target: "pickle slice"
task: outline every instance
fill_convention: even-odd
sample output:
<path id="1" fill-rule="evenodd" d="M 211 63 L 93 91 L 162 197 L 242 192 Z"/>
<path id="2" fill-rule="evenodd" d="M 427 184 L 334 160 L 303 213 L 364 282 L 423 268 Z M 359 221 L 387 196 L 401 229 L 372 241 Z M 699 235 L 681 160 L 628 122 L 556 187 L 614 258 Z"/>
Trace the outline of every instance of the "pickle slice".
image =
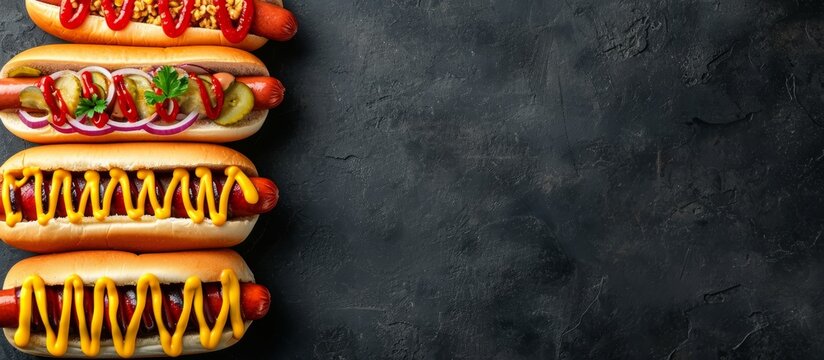
<path id="1" fill-rule="evenodd" d="M 131 94 L 140 117 L 142 119 L 149 117 L 156 113 L 156 109 L 154 105 L 149 105 L 146 99 L 145 94 L 146 91 L 153 91 L 150 81 L 143 77 L 134 75 L 130 75 L 124 78 L 127 90 Z"/>
<path id="2" fill-rule="evenodd" d="M 7 77 L 38 77 L 42 75 L 42 71 L 26 66 L 22 66 L 10 70 Z"/>
<path id="3" fill-rule="evenodd" d="M 55 86 L 59 91 L 68 108 L 70 116 L 74 116 L 81 96 L 81 83 L 75 76 L 63 76 L 56 80 Z"/>
<path id="4" fill-rule="evenodd" d="M 38 87 L 34 86 L 29 86 L 24 89 L 20 94 L 19 98 L 23 108 L 44 110 L 45 111 L 49 111 L 48 106 L 45 101 L 42 91 Z"/>
<path id="5" fill-rule="evenodd" d="M 236 82 L 228 88 L 224 95 L 224 102 L 222 111 L 219 117 L 215 119 L 215 123 L 222 126 L 227 126 L 238 122 L 245 118 L 252 110 L 254 106 L 254 94 L 247 85 L 240 82 Z"/>
<path id="6" fill-rule="evenodd" d="M 178 98 L 181 108 L 181 112 L 187 114 L 193 112 L 197 112 L 201 115 L 206 115 L 205 105 L 202 101 L 200 93 L 200 88 L 197 82 L 189 78 L 189 84 L 186 92 Z M 212 82 L 210 77 L 205 75 L 201 75 L 197 76 L 202 80 L 209 96 L 211 102 L 214 103 L 216 98 L 211 89 Z"/>
<path id="7" fill-rule="evenodd" d="M 109 87 L 108 80 L 102 73 L 92 72 L 92 80 L 93 84 L 97 87 L 100 93 L 104 99 L 108 96 L 107 92 Z"/>

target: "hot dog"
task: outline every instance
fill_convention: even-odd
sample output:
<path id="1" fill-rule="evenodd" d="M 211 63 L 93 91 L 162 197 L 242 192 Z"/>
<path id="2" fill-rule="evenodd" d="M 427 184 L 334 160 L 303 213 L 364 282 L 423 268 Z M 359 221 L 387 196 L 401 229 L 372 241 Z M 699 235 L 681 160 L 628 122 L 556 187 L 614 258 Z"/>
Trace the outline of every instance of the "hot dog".
<path id="1" fill-rule="evenodd" d="M 233 80 L 243 83 L 252 90 L 254 97 L 254 110 L 267 110 L 276 107 L 282 102 L 284 89 L 282 84 L 276 78 L 265 76 L 248 76 L 244 77 L 238 77 Z M 0 78 L 0 109 L 18 108 L 22 108 L 20 96 L 24 89 L 28 87 L 36 87 L 43 79 L 42 75 L 38 77 L 8 78 Z M 38 110 L 29 108 L 28 110 Z"/>
<path id="2" fill-rule="evenodd" d="M 271 180 L 259 177 L 251 161 L 238 152 L 218 145 L 186 143 L 125 143 L 121 144 L 74 144 L 41 146 L 24 150 L 8 159 L 0 168 L 2 175 L 0 198 L 0 238 L 9 245 L 32 252 L 54 252 L 87 249 L 112 249 L 142 252 L 151 252 L 226 247 L 238 244 L 248 236 L 260 214 L 270 211 L 278 201 L 279 191 Z"/>
<path id="3" fill-rule="evenodd" d="M 70 42 L 138 46 L 220 45 L 252 50 L 258 49 L 269 40 L 284 41 L 291 39 L 296 34 L 298 27 L 294 14 L 284 8 L 281 0 L 175 0 L 177 7 L 168 0 L 123 0 L 120 8 L 115 0 L 26 0 L 27 11 L 35 24 L 45 31 Z"/>
<path id="4" fill-rule="evenodd" d="M 216 250 L 140 255 L 115 251 L 90 251 L 37 256 L 20 261 L 8 271 L 0 297 L 0 323 L 9 342 L 22 351 L 36 355 L 78 357 L 144 357 L 185 355 L 217 350 L 230 346 L 238 341 L 252 322 L 266 316 L 271 299 L 266 287 L 254 283 L 254 277 L 243 259 L 232 250 Z M 46 332 L 54 333 L 53 339 L 47 339 Z"/>
<path id="5" fill-rule="evenodd" d="M 18 54 L 0 70 L 0 119 L 11 132 L 26 140 L 39 143 L 77 142 L 172 141 L 225 142 L 239 140 L 252 135 L 260 129 L 270 109 L 279 105 L 283 98 L 284 88 L 278 80 L 270 76 L 265 66 L 259 59 L 245 51 L 231 48 L 203 46 L 172 48 L 145 48 L 93 45 L 64 45 L 39 46 Z"/>

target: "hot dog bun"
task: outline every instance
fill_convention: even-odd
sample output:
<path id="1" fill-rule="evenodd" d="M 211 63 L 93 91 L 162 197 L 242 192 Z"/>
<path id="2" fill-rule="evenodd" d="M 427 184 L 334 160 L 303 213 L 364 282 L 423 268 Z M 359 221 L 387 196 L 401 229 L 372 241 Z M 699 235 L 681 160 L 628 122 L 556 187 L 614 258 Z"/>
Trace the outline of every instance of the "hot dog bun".
<path id="1" fill-rule="evenodd" d="M 258 219 L 258 215 L 231 219 L 221 226 L 215 226 L 207 217 L 200 225 L 187 218 L 175 218 L 159 219 L 145 214 L 140 222 L 125 216 L 110 215 L 102 221 L 86 216 L 80 224 L 72 224 L 65 218 L 54 217 L 44 226 L 35 221 L 20 222 L 12 226 L 0 220 L 0 239 L 14 247 L 28 251 L 42 253 L 90 249 L 114 249 L 141 252 L 159 252 L 186 249 L 202 249 L 228 247 L 241 243 L 248 236 Z M 121 144 L 71 144 L 40 146 L 21 151 L 7 160 L 0 168 L 0 173 L 18 170 L 24 167 L 39 167 L 43 172 L 61 169 L 74 172 L 93 170 L 104 173 L 113 168 L 131 171 L 146 169 L 157 171 L 170 170 L 177 167 L 192 169 L 202 166 L 222 171 L 226 166 L 237 166 L 248 176 L 257 176 L 257 170 L 249 159 L 236 151 L 218 145 L 186 143 L 125 143 Z"/>
<path id="2" fill-rule="evenodd" d="M 87 286 L 92 286 L 98 278 L 107 277 L 113 280 L 119 285 L 134 285 L 140 276 L 149 273 L 154 274 L 163 283 L 184 283 L 189 276 L 198 276 L 202 282 L 219 282 L 221 272 L 226 269 L 232 269 L 240 282 L 254 282 L 254 276 L 240 255 L 230 250 L 217 250 L 213 251 L 197 251 L 163 254 L 147 254 L 139 255 L 116 251 L 96 251 L 67 253 L 38 256 L 22 260 L 10 269 L 5 279 L 4 289 L 20 287 L 27 276 L 35 274 L 40 276 L 47 285 L 62 285 L 67 277 L 73 274 L 79 275 Z M 230 346 L 239 341 L 232 336 L 231 327 L 226 324 L 218 348 L 211 350 L 204 349 L 196 332 L 183 335 L 183 355 L 219 350 Z M 44 334 L 33 334 L 27 347 L 21 348 L 15 345 L 14 337 L 15 329 L 5 328 L 4 333 L 7 340 L 21 351 L 38 356 L 52 356 L 46 349 L 46 338 Z M 150 337 L 138 337 L 134 357 L 148 357 L 167 356 L 161 347 L 158 334 Z M 81 350 L 79 338 L 70 339 L 65 357 L 86 357 Z M 101 346 L 99 357 L 118 357 L 111 340 L 103 340 Z M 245 321 L 245 329 L 249 327 L 252 321 Z"/>
<path id="3" fill-rule="evenodd" d="M 107 171 L 113 168 L 120 168 L 128 171 L 141 169 L 168 170 L 178 167 L 192 168 L 202 166 L 214 169 L 221 169 L 232 165 L 240 167 L 248 176 L 258 176 L 257 169 L 251 161 L 241 153 L 221 145 L 189 143 L 122 143 L 118 144 L 63 144 L 33 147 L 19 152 L 9 158 L 0 168 L 0 173 L 28 166 L 35 166 L 44 171 L 50 171 L 60 169 L 79 172 L 88 170 Z"/>
<path id="4" fill-rule="evenodd" d="M 250 33 L 241 43 L 233 43 L 227 40 L 219 30 L 200 28 L 189 28 L 181 36 L 174 38 L 168 37 L 164 32 L 161 26 L 151 24 L 132 22 L 124 30 L 112 31 L 108 26 L 104 18 L 100 16 L 89 16 L 80 27 L 73 29 L 66 29 L 59 20 L 59 6 L 49 4 L 36 0 L 26 0 L 27 12 L 34 23 L 46 32 L 69 42 L 117 45 L 170 47 L 192 45 L 214 45 L 235 47 L 250 51 L 260 48 L 268 41 L 267 39 Z M 269 2 L 282 7 L 282 0 L 270 0 Z"/>
<path id="5" fill-rule="evenodd" d="M 77 71 L 90 66 L 99 66 L 111 71 L 126 68 L 141 68 L 165 65 L 197 65 L 218 72 L 225 72 L 238 76 L 269 76 L 269 71 L 261 60 L 246 51 L 232 48 L 211 46 L 193 46 L 170 48 L 136 47 L 93 45 L 58 44 L 36 47 L 22 52 L 14 57 L 0 69 L 0 78 L 6 78 L 12 70 L 24 67 L 34 68 L 48 74 L 63 70 Z M 189 128 L 177 134 L 160 136 L 151 134 L 143 130 L 127 132 L 116 131 L 105 135 L 88 136 L 78 133 L 65 134 L 57 131 L 51 126 L 35 129 L 28 127 L 20 121 L 16 110 L 0 111 L 0 120 L 8 130 L 22 139 L 37 143 L 155 141 L 229 142 L 243 139 L 257 132 L 262 126 L 268 114 L 268 110 L 253 110 L 246 118 L 235 124 L 224 126 L 218 125 L 208 119 L 201 119 Z"/>

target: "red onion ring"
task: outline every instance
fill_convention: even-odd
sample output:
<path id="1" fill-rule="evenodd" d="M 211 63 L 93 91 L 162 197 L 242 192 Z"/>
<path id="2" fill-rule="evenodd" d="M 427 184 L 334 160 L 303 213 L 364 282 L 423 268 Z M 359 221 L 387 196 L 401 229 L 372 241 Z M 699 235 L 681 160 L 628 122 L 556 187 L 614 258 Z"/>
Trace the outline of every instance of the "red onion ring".
<path id="1" fill-rule="evenodd" d="M 147 118 L 139 120 L 139 121 L 132 123 L 129 122 L 115 121 L 110 120 L 108 123 L 111 127 L 119 131 L 123 131 L 125 132 L 143 130 L 146 125 L 147 124 L 152 122 L 158 118 L 158 114 L 154 114 Z"/>
<path id="2" fill-rule="evenodd" d="M 195 123 L 199 116 L 198 112 L 192 112 L 182 120 L 178 122 L 171 125 L 157 125 L 153 123 L 147 123 L 144 128 L 146 132 L 156 135 L 171 135 L 179 133 L 187 129 Z"/>
<path id="3" fill-rule="evenodd" d="M 85 68 L 78 71 L 77 74 L 82 74 L 85 72 L 96 72 L 100 73 L 105 76 L 108 82 L 107 95 L 106 102 L 107 108 L 111 106 L 114 98 L 115 92 L 113 80 L 113 76 L 111 72 L 104 68 L 99 66 L 91 66 L 86 68 Z"/>
<path id="4" fill-rule="evenodd" d="M 33 129 L 39 129 L 49 125 L 49 120 L 50 116 L 46 115 L 41 117 L 36 117 L 24 110 L 18 110 L 18 116 L 23 124 Z"/>
<path id="5" fill-rule="evenodd" d="M 107 124 L 105 127 L 99 128 L 93 125 L 87 125 L 82 123 L 86 117 L 84 116 L 78 119 L 68 118 L 68 122 L 76 131 L 78 133 L 89 136 L 96 136 L 105 135 L 110 133 L 114 131 L 115 129 Z"/>
<path id="6" fill-rule="evenodd" d="M 181 69 L 187 73 L 193 73 L 197 75 L 206 75 L 210 74 L 214 72 L 207 68 L 198 65 L 190 64 L 183 64 L 178 66 L 179 69 Z"/>
<path id="7" fill-rule="evenodd" d="M 67 123 L 61 126 L 58 126 L 53 123 L 50 122 L 49 125 L 50 125 L 57 131 L 64 134 L 68 134 L 77 133 L 76 129 L 72 127 L 69 123 Z"/>

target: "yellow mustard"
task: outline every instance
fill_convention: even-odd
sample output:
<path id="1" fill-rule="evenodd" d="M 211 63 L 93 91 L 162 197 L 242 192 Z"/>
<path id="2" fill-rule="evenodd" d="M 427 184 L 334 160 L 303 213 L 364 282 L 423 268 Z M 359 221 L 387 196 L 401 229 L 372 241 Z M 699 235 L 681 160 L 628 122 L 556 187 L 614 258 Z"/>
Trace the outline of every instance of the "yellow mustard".
<path id="1" fill-rule="evenodd" d="M 221 335 L 228 319 L 230 320 L 234 339 L 239 339 L 244 335 L 245 327 L 241 314 L 240 297 L 240 285 L 236 275 L 230 268 L 222 271 L 220 278 L 222 289 L 223 302 L 213 328 L 209 329 L 204 313 L 204 297 L 200 279 L 194 275 L 186 280 L 183 291 L 183 309 L 176 327 L 171 333 L 162 323 L 163 314 L 161 289 L 159 279 L 154 274 L 145 274 L 139 278 L 136 289 L 137 299 L 135 311 L 126 329 L 126 335 L 122 334 L 118 322 L 119 297 L 115 282 L 104 277 L 97 280 L 94 287 L 94 302 L 91 322 L 87 325 L 86 316 L 83 306 L 83 281 L 79 276 L 73 275 L 67 278 L 64 284 L 62 309 L 57 334 L 47 320 L 42 321 L 45 327 L 47 350 L 52 356 L 61 356 L 66 353 L 68 345 L 69 327 L 73 302 L 78 321 L 78 327 L 82 352 L 88 356 L 98 356 L 100 349 L 100 341 L 104 317 L 108 315 L 111 325 L 112 338 L 116 353 L 122 357 L 130 357 L 134 355 L 139 327 L 146 304 L 147 291 L 151 291 L 153 312 L 163 351 L 170 356 L 179 356 L 183 350 L 182 340 L 193 308 L 199 325 L 199 333 L 202 346 L 206 349 L 215 349 L 220 343 Z M 14 335 L 15 344 L 23 349 L 30 342 L 30 325 L 32 314 L 32 300 L 36 301 L 40 317 L 44 319 L 49 319 L 44 281 L 38 275 L 31 275 L 24 280 L 20 292 L 19 326 Z M 108 294 L 109 308 L 108 314 L 104 314 L 104 294 Z"/>
<path id="2" fill-rule="evenodd" d="M 97 220 L 103 221 L 110 213 L 114 194 L 118 184 L 122 189 L 128 217 L 134 220 L 140 220 L 145 213 L 145 204 L 147 196 L 157 219 L 171 218 L 173 196 L 178 185 L 184 194 L 190 194 L 190 175 L 186 169 L 178 168 L 173 171 L 171 181 L 161 202 L 157 197 L 155 173 L 150 170 L 137 170 L 137 178 L 144 181 L 137 197 L 137 206 L 132 205 L 131 182 L 126 171 L 119 169 L 113 169 L 109 171 L 111 179 L 104 191 L 102 201 L 100 191 L 100 174 L 96 171 L 86 171 L 84 175 L 86 183 L 78 202 L 77 210 L 73 209 L 72 192 L 72 173 L 64 170 L 55 170 L 52 175 L 52 182 L 48 198 L 48 209 L 44 210 L 42 195 L 43 183 L 43 173 L 38 167 L 27 167 L 17 171 L 7 171 L 3 176 L 2 197 L 3 205 L 6 210 L 6 224 L 12 227 L 22 220 L 22 211 L 11 212 L 11 191 L 22 186 L 33 177 L 34 181 L 35 206 L 38 224 L 45 225 L 55 216 L 59 197 L 62 193 L 68 219 L 72 223 L 77 224 L 82 222 L 87 202 L 91 199 L 93 215 Z M 251 204 L 256 204 L 259 200 L 259 194 L 250 179 L 236 166 L 230 166 L 224 171 L 227 178 L 219 197 L 219 204 L 216 204 L 213 196 L 205 196 L 214 192 L 211 170 L 205 167 L 195 168 L 195 175 L 200 179 L 199 188 L 194 205 L 189 196 L 182 196 L 183 204 L 189 217 L 196 223 L 201 223 L 205 217 L 204 201 L 208 207 L 212 223 L 219 226 L 227 221 L 231 190 L 235 182 L 239 184 L 246 201 Z"/>

